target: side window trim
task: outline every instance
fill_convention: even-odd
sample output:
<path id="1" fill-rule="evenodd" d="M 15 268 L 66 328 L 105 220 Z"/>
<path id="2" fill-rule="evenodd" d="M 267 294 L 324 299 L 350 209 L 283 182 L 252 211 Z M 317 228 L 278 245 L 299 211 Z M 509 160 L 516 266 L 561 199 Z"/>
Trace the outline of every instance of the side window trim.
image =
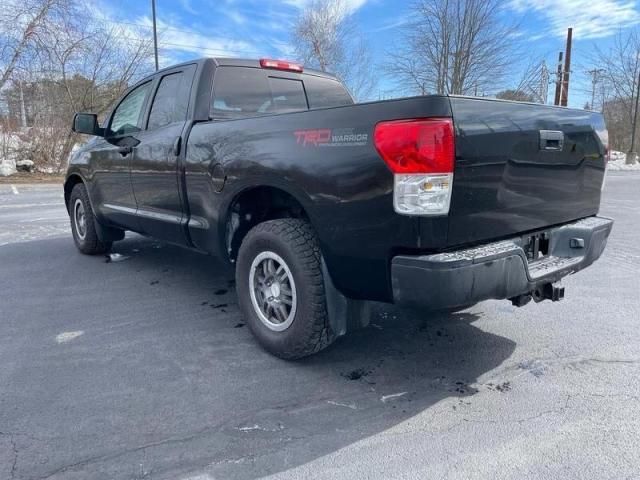
<path id="1" fill-rule="evenodd" d="M 149 94 L 147 98 L 141 113 L 142 115 L 140 127 L 142 131 L 147 131 L 147 126 L 150 113 L 155 96 L 160 83 L 161 76 L 157 74 L 153 76 L 152 83 Z"/>

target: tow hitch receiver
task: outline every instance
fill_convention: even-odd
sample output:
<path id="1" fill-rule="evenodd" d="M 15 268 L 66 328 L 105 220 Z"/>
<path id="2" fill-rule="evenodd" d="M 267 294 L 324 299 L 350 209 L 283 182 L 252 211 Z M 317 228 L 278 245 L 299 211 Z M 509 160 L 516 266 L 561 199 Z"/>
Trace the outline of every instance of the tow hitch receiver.
<path id="1" fill-rule="evenodd" d="M 537 303 L 541 302 L 545 300 L 550 300 L 554 302 L 559 301 L 564 298 L 565 292 L 565 288 L 557 284 L 548 283 L 538 287 L 529 294 L 525 294 L 510 298 L 513 305 L 517 307 L 522 307 L 528 304 L 532 299 Z"/>
<path id="2" fill-rule="evenodd" d="M 532 295 L 534 302 L 540 302 L 544 300 L 550 300 L 554 302 L 559 301 L 564 298 L 565 290 L 562 286 L 555 284 L 548 283 L 538 287 L 533 291 Z"/>

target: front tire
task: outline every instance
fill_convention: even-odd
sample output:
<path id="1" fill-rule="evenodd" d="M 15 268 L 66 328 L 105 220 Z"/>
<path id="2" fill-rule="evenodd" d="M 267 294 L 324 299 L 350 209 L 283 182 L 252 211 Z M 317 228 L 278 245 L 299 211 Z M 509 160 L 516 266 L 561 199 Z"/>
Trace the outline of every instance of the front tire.
<path id="1" fill-rule="evenodd" d="M 84 254 L 91 255 L 103 254 L 111 250 L 112 242 L 101 242 L 98 237 L 95 226 L 95 217 L 91 206 L 85 184 L 79 183 L 74 186 L 71 194 L 69 200 L 68 210 L 70 215 L 71 227 L 74 241 L 78 250 Z"/>
<path id="2" fill-rule="evenodd" d="M 236 286 L 240 308 L 252 332 L 264 349 L 280 358 L 295 359 L 307 356 L 326 348 L 335 339 L 329 324 L 327 312 L 319 244 L 311 226 L 303 220 L 286 218 L 264 222 L 251 229 L 243 241 L 239 251 L 236 272 Z"/>

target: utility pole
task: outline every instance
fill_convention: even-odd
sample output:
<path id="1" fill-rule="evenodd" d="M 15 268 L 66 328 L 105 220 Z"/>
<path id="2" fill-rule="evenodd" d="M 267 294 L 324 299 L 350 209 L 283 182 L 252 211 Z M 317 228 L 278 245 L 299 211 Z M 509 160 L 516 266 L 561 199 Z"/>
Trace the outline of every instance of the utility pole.
<path id="1" fill-rule="evenodd" d="M 627 155 L 626 164 L 634 164 L 637 159 L 637 154 L 635 151 L 635 141 L 637 124 L 638 110 L 640 94 L 640 72 L 638 78 L 638 83 L 636 84 L 635 91 L 636 92 L 635 105 L 632 127 L 631 144 L 630 149 Z"/>
<path id="2" fill-rule="evenodd" d="M 599 82 L 599 75 L 605 72 L 605 70 L 603 69 L 593 69 L 586 72 L 592 76 L 592 88 L 591 103 L 590 103 L 592 112 L 593 111 L 595 111 L 594 105 L 595 103 L 595 96 L 597 83 Z"/>
<path id="3" fill-rule="evenodd" d="M 154 47 L 155 69 L 157 71 L 159 70 L 158 53 L 157 35 L 156 22 L 156 11 L 155 0 L 151 0 L 152 8 L 153 35 Z"/>
<path id="4" fill-rule="evenodd" d="M 554 100 L 554 105 L 559 106 L 560 104 L 561 94 L 563 82 L 563 52 L 559 52 L 558 59 L 557 71 L 556 76 L 556 86 Z"/>
<path id="5" fill-rule="evenodd" d="M 567 40 L 565 54 L 565 65 L 563 75 L 563 80 L 562 87 L 561 98 L 560 105 L 566 107 L 568 104 L 568 95 L 571 65 L 572 34 L 572 28 L 569 28 L 567 34 Z"/>

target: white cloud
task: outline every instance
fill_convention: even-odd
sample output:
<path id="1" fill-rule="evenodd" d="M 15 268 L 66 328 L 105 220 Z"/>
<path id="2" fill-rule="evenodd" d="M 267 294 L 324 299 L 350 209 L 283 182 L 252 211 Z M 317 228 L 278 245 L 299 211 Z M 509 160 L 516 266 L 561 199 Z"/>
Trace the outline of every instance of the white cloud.
<path id="1" fill-rule="evenodd" d="M 389 30 L 394 30 L 400 27 L 407 25 L 411 20 L 411 16 L 407 14 L 403 14 L 398 16 L 385 19 L 380 24 L 380 25 L 370 30 L 370 32 L 377 33 Z"/>
<path id="2" fill-rule="evenodd" d="M 173 52 L 191 53 L 194 57 L 219 56 L 251 57 L 260 55 L 261 50 L 252 44 L 243 40 L 239 40 L 207 34 L 203 34 L 184 25 L 165 22 L 159 19 L 156 24 L 159 35 L 159 47 L 166 51 Z M 152 27 L 152 19 L 145 16 L 136 20 L 136 24 Z"/>
<path id="3" fill-rule="evenodd" d="M 191 1 L 192 0 L 180 0 L 180 3 L 183 9 L 189 13 L 193 15 L 198 15 L 198 11 L 192 6 Z"/>
<path id="4" fill-rule="evenodd" d="M 564 37 L 568 27 L 574 27 L 574 37 L 581 39 L 600 38 L 612 35 L 619 29 L 636 25 L 640 23 L 640 15 L 633 1 L 608 0 L 511 0 L 508 5 L 518 13 L 529 13 L 534 12 L 542 17 L 549 24 L 552 35 Z"/>
<path id="5" fill-rule="evenodd" d="M 227 18 L 229 18 L 232 22 L 236 24 L 241 25 L 245 24 L 247 20 L 246 17 L 239 12 L 235 10 L 227 9 L 223 9 L 222 11 Z"/>

